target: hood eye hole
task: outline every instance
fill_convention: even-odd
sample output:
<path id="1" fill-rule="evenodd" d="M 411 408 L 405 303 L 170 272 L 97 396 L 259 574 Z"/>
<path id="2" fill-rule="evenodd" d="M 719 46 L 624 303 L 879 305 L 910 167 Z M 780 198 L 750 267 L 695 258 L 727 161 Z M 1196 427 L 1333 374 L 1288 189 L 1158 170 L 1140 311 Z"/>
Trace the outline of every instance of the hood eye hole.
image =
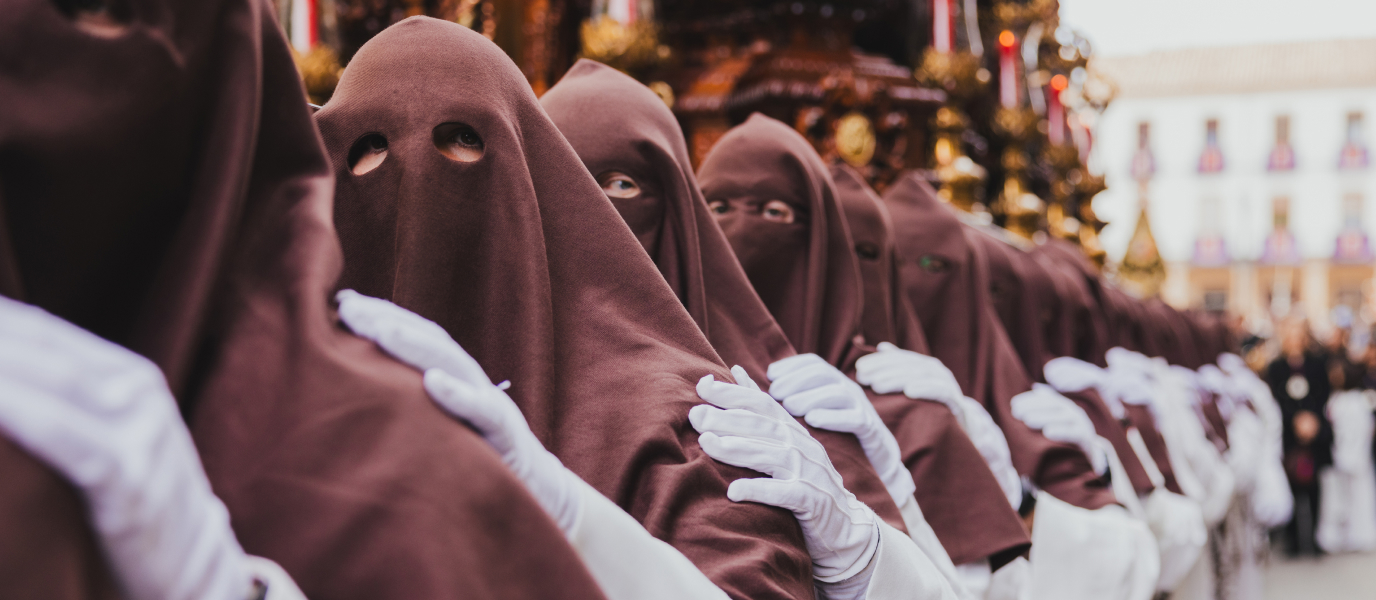
<path id="1" fill-rule="evenodd" d="M 128 15 L 121 3 L 111 0 L 52 0 L 56 9 L 73 22 L 78 29 L 95 37 L 112 38 L 120 36 L 127 28 Z"/>
<path id="2" fill-rule="evenodd" d="M 876 244 L 868 242 L 861 242 L 856 244 L 855 251 L 860 258 L 871 261 L 877 260 L 879 257 L 879 249 Z"/>
<path id="3" fill-rule="evenodd" d="M 350 170 L 356 176 L 363 175 L 375 169 L 383 163 L 388 155 L 388 143 L 385 137 L 376 133 L 370 133 L 358 139 L 350 149 L 347 159 Z"/>

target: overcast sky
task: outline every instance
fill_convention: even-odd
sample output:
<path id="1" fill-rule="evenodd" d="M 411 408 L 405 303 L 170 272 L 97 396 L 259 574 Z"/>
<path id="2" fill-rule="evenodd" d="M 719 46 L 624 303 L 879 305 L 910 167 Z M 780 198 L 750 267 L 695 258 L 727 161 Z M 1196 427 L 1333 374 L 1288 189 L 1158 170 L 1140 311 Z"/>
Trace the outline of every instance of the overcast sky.
<path id="1" fill-rule="evenodd" d="M 1097 54 L 1104 56 L 1144 54 L 1152 51 L 1205 46 L 1224 46 L 1331 39 L 1376 37 L 1376 0 L 1060 0 L 1062 24 L 1071 26 L 1091 41 Z"/>

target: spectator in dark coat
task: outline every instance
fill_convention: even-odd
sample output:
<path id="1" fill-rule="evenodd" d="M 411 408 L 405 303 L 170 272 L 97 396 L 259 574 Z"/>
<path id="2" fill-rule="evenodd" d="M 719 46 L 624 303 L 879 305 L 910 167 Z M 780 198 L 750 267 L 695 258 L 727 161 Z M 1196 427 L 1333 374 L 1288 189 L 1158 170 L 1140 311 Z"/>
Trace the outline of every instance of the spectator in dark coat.
<path id="1" fill-rule="evenodd" d="M 1287 528 L 1286 551 L 1292 555 L 1320 552 L 1315 542 L 1314 533 L 1319 503 L 1318 471 L 1331 464 L 1332 428 L 1325 415 L 1325 407 L 1332 390 L 1327 353 L 1311 342 L 1304 324 L 1296 324 L 1286 328 L 1282 335 L 1282 352 L 1266 369 L 1266 379 L 1282 410 L 1284 462 L 1290 485 L 1295 498 L 1295 511 Z"/>

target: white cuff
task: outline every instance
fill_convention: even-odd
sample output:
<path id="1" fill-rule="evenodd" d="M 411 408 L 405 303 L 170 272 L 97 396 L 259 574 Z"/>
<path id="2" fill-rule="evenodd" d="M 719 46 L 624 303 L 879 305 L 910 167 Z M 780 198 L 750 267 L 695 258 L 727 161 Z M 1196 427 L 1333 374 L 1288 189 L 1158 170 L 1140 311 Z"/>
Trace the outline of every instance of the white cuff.
<path id="1" fill-rule="evenodd" d="M 577 486 L 581 509 L 566 535 L 608 600 L 627 600 L 645 598 L 661 598 L 671 600 L 727 600 L 727 595 L 714 584 L 684 556 L 670 545 L 652 536 L 632 517 L 579 478 Z"/>
<path id="2" fill-rule="evenodd" d="M 949 583 L 928 558 L 909 538 L 893 527 L 879 521 L 879 545 L 866 569 L 847 580 L 835 583 L 817 583 L 818 598 L 826 600 L 959 600 Z"/>

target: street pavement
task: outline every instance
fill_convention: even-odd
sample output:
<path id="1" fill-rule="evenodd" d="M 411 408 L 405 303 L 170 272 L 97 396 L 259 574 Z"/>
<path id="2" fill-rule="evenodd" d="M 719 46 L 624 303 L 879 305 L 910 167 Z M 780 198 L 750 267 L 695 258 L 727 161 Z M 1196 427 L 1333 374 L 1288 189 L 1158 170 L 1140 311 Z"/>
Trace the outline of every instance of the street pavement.
<path id="1" fill-rule="evenodd" d="M 1265 575 L 1265 600 L 1376 600 L 1376 553 L 1350 554 L 1290 560 L 1279 556 L 1272 556 Z"/>

